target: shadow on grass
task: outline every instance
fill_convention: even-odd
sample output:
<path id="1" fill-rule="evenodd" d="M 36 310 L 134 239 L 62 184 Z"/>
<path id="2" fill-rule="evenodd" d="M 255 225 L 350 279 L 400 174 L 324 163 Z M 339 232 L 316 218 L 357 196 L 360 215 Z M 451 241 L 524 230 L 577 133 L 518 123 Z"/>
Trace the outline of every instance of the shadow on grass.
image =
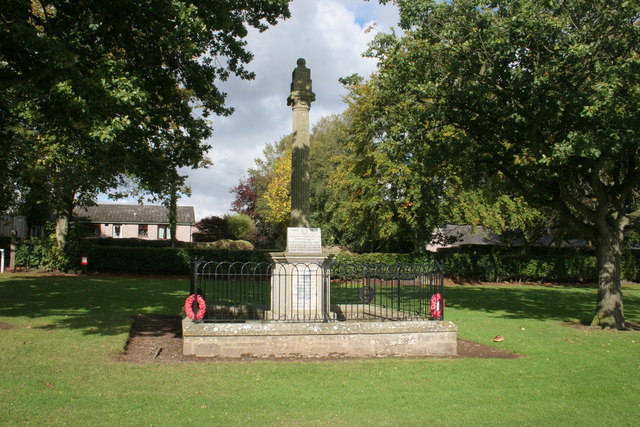
<path id="1" fill-rule="evenodd" d="M 0 317 L 10 317 L 47 318 L 46 324 L 37 327 L 48 329 L 64 328 L 81 330 L 86 334 L 114 335 L 129 332 L 132 317 L 139 314 L 150 314 L 179 315 L 189 288 L 188 279 L 121 278 L 113 277 L 47 277 L 22 275 L 16 276 L 0 276 Z M 552 320 L 570 322 L 590 320 L 596 305 L 596 290 L 561 287 L 546 287 L 524 286 L 520 287 L 448 286 L 444 292 L 448 307 L 492 313 L 501 318 Z M 625 313 L 627 320 L 640 322 L 640 289 L 635 289 L 624 294 Z"/>
<path id="2" fill-rule="evenodd" d="M 588 321 L 592 319 L 596 306 L 596 289 L 557 287 L 491 287 L 458 286 L 445 288 L 446 306 L 462 309 L 495 313 L 496 317 L 518 319 L 556 320 L 565 322 Z M 639 291 L 634 291 L 632 296 L 628 293 L 623 296 L 626 318 L 638 321 L 640 302 Z"/>
<path id="3" fill-rule="evenodd" d="M 188 279 L 165 279 L 98 277 L 84 276 L 70 277 L 11 276 L 6 278 L 0 275 L 0 316 L 9 317 L 48 318 L 47 323 L 38 327 L 44 329 L 55 329 L 62 328 L 83 330 L 85 334 L 113 335 L 128 332 L 131 325 L 132 316 L 143 313 L 153 313 L 179 315 L 189 288 Z"/>

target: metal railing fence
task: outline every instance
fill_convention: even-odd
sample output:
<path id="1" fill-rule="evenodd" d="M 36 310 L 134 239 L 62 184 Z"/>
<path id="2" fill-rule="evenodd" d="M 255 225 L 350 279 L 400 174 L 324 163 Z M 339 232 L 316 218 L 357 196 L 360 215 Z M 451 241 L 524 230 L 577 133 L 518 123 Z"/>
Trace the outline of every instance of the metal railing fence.
<path id="1" fill-rule="evenodd" d="M 198 260 L 194 264 L 190 293 L 202 296 L 206 304 L 205 322 L 281 321 L 286 322 L 319 322 L 361 320 L 443 320 L 444 306 L 434 312 L 432 301 L 443 294 L 443 275 L 441 265 L 391 264 L 301 264 L 209 262 Z"/>

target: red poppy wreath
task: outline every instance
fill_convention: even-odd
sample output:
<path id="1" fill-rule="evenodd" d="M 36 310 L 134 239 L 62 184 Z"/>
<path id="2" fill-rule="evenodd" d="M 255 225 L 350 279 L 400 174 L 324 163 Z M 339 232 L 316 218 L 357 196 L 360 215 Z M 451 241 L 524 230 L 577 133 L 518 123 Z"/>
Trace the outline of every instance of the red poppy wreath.
<path id="1" fill-rule="evenodd" d="M 202 320 L 206 312 L 206 305 L 203 296 L 191 294 L 186 300 L 184 306 L 184 310 L 186 315 L 192 320 Z M 198 309 L 196 313 L 194 313 L 193 308 L 194 301 L 198 302 L 197 303 Z"/>

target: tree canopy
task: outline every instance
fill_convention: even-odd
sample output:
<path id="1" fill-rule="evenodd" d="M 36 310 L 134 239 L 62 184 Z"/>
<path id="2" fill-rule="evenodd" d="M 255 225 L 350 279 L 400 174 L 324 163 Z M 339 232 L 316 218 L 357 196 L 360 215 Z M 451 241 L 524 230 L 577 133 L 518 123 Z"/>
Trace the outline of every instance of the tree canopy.
<path id="1" fill-rule="evenodd" d="M 272 216 L 265 195 L 274 180 L 276 164 L 287 152 L 291 152 L 292 137 L 288 135 L 275 142 L 266 144 L 264 149 L 262 158 L 257 158 L 253 167 L 248 169 L 246 178 L 240 180 L 239 184 L 230 190 L 235 196 L 231 209 L 236 212 L 250 216 L 255 221 L 256 231 L 254 243 L 259 247 L 273 248 L 278 235 L 282 232 L 280 224 L 271 222 L 268 218 Z"/>
<path id="2" fill-rule="evenodd" d="M 417 176 L 426 164 L 446 177 L 454 175 L 463 190 L 478 191 L 497 189 L 542 211 L 551 209 L 560 221 L 596 246 L 599 270 L 599 290 L 594 325 L 624 327 L 619 268 L 624 233 L 638 213 L 640 134 L 640 7 L 638 1 L 573 0 L 522 0 L 500 1 L 462 0 L 440 2 L 425 0 L 397 0 L 403 35 L 378 35 L 368 54 L 379 59 L 379 68 L 370 83 L 376 90 L 378 103 L 370 120 L 391 156 L 402 165 L 416 163 L 406 171 Z M 439 183 L 451 184 L 450 178 Z"/>
<path id="3" fill-rule="evenodd" d="M 291 203 L 290 191 L 291 175 L 292 139 L 291 135 L 286 135 L 276 142 L 266 144 L 261 158 L 255 159 L 255 165 L 248 170 L 248 177 L 241 180 L 239 184 L 230 191 L 237 196 L 232 205 L 232 210 L 250 215 L 256 222 L 257 236 L 272 242 L 283 233 L 290 221 Z M 324 240 L 328 243 L 335 243 L 333 213 L 328 206 L 333 196 L 333 192 L 329 185 L 329 178 L 333 175 L 336 157 L 343 147 L 342 132 L 343 118 L 340 114 L 322 118 L 312 129 L 310 137 L 310 152 L 309 165 L 311 178 L 310 187 L 311 222 L 313 227 L 322 227 Z M 262 246 L 263 242 L 256 242 Z"/>
<path id="4" fill-rule="evenodd" d="M 2 142 L 0 165 L 2 182 L 0 208 L 6 209 L 19 195 L 23 196 L 36 188 L 53 201 L 54 209 L 67 215 L 74 204 L 89 202 L 96 194 L 116 187 L 124 176 L 133 177 L 150 192 L 162 193 L 181 184 L 177 168 L 206 166 L 207 139 L 211 134 L 211 122 L 206 119 L 210 114 L 229 115 L 233 110 L 225 105 L 225 95 L 215 84 L 233 75 L 250 80 L 254 75 L 244 67 L 252 58 L 244 39 L 250 26 L 262 30 L 289 16 L 288 0 L 256 2 L 249 0 L 217 1 L 181 0 L 119 1 L 7 0 L 0 11 L 0 135 Z"/>

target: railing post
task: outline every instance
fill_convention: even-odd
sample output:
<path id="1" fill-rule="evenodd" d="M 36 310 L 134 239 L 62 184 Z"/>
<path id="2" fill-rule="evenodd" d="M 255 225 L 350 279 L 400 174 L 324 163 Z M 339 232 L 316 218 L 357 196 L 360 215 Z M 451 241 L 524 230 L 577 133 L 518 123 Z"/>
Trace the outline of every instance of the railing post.
<path id="1" fill-rule="evenodd" d="M 189 294 L 192 295 L 195 293 L 195 286 L 196 266 L 196 261 L 194 260 L 191 265 L 190 285 L 190 289 Z"/>
<path id="2" fill-rule="evenodd" d="M 322 285 L 323 299 L 322 310 L 323 322 L 328 322 L 330 318 L 329 313 L 330 302 L 328 301 L 330 293 L 329 291 L 330 283 L 330 272 L 329 268 L 327 264 L 323 264 L 321 267 L 322 280 L 323 286 Z"/>
<path id="3" fill-rule="evenodd" d="M 202 256 L 201 258 L 195 258 L 192 263 L 192 269 L 190 281 L 190 294 L 196 294 L 196 285 L 197 279 L 198 269 L 203 260 Z"/>
<path id="4" fill-rule="evenodd" d="M 397 274 L 397 309 L 399 313 L 401 310 L 401 278 L 400 274 L 401 268 L 400 264 L 398 264 L 396 272 Z"/>

